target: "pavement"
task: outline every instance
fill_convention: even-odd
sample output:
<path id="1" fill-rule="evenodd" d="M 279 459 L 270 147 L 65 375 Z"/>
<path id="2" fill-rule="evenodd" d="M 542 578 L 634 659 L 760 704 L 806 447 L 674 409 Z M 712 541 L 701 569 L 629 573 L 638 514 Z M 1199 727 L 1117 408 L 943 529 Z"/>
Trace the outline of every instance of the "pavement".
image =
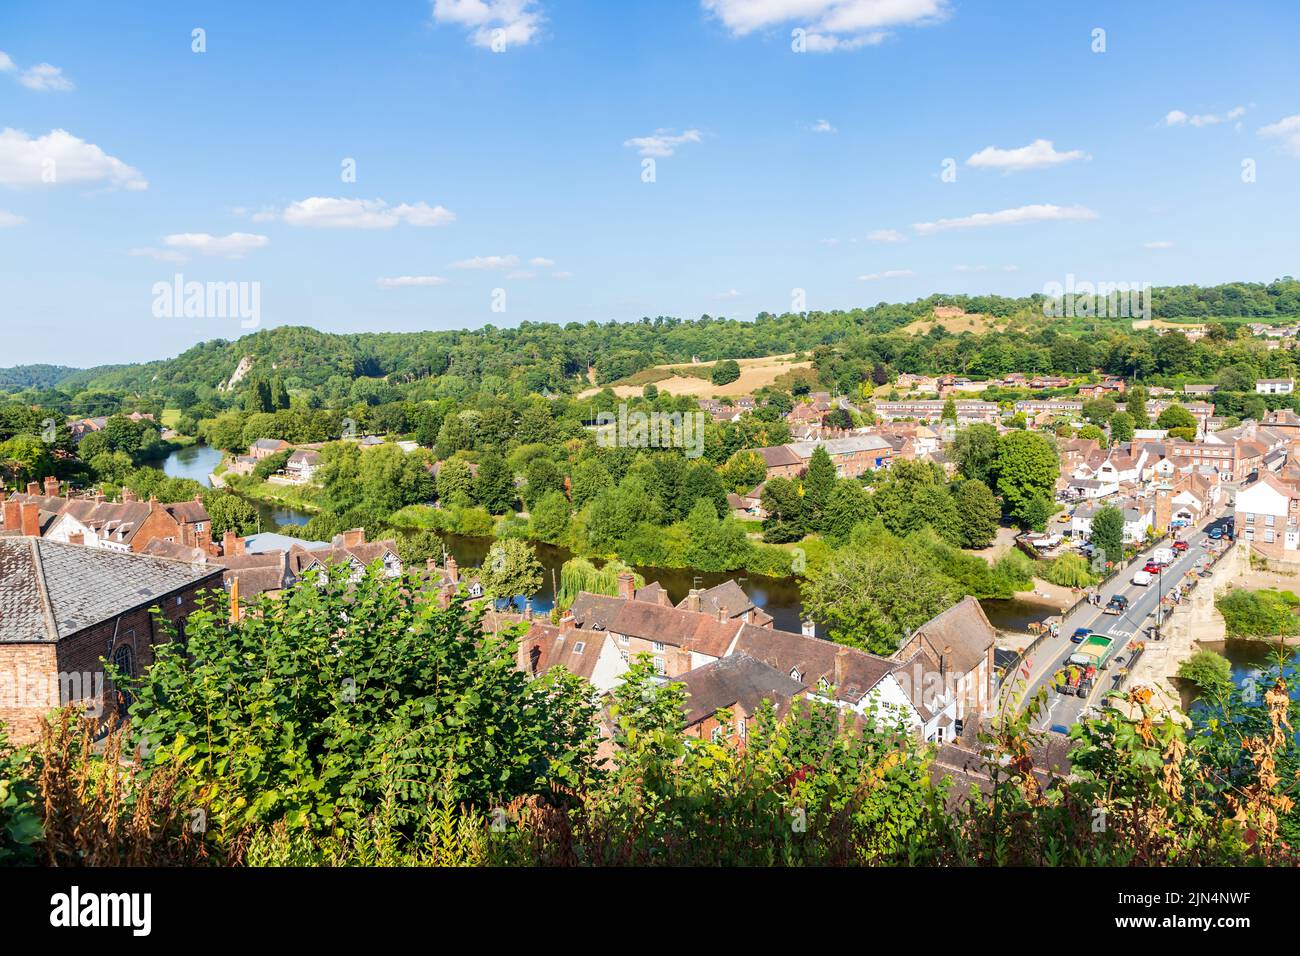
<path id="1" fill-rule="evenodd" d="M 1077 722 L 1084 711 L 1095 705 L 1107 691 L 1114 689 L 1118 671 L 1128 659 L 1130 646 L 1134 640 L 1147 640 L 1146 628 L 1157 624 L 1156 614 L 1161 598 L 1173 590 L 1190 572 L 1197 571 L 1209 558 L 1212 543 L 1207 534 L 1212 527 L 1225 527 L 1231 519 L 1228 515 L 1210 518 L 1194 529 L 1183 529 L 1178 539 L 1188 541 L 1189 547 L 1146 586 L 1134 585 L 1131 579 L 1157 547 L 1169 547 L 1172 542 L 1167 541 L 1146 550 L 1121 573 L 1115 576 L 1101 588 L 1101 607 L 1084 603 L 1061 623 L 1058 634 L 1043 641 L 1027 661 L 1030 675 L 1027 692 L 1022 700 L 1030 700 L 1043 686 L 1048 688 L 1047 707 L 1035 722 L 1036 728 L 1068 727 Z M 1051 686 L 1053 677 L 1065 664 L 1076 646 L 1069 638 L 1079 627 L 1115 638 L 1116 644 L 1107 666 L 1087 698 L 1059 695 Z M 1102 609 L 1114 594 L 1123 594 L 1131 603 L 1122 615 L 1105 614 Z M 1170 605 L 1165 605 L 1160 619 L 1168 614 Z"/>

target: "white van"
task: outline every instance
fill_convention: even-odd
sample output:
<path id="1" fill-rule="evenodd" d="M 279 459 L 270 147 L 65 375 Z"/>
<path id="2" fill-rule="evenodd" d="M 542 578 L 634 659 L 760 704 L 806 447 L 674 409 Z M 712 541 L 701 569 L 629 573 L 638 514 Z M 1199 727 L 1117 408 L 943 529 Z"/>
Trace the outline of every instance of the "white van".
<path id="1" fill-rule="evenodd" d="M 1152 553 L 1151 560 L 1158 564 L 1166 566 L 1172 564 L 1175 559 L 1175 553 L 1172 548 L 1164 547 L 1154 549 Z"/>
<path id="2" fill-rule="evenodd" d="M 1145 586 L 1149 585 L 1153 579 L 1153 574 L 1144 570 L 1139 570 L 1132 576 L 1132 582 L 1134 585 Z"/>

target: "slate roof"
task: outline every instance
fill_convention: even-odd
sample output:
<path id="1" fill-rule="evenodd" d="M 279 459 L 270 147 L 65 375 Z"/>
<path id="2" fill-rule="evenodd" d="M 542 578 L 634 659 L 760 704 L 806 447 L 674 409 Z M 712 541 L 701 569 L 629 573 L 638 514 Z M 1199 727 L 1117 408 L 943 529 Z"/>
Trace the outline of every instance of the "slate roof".
<path id="1" fill-rule="evenodd" d="M 997 633 L 991 624 L 978 600 L 968 595 L 918 628 L 914 634 L 927 643 L 936 659 L 947 648 L 951 648 L 949 672 L 964 674 L 973 671 L 986 657 L 989 647 L 995 646 Z"/>
<path id="2" fill-rule="evenodd" d="M 565 630 L 556 626 L 539 622 L 534 624 L 521 641 L 525 665 L 540 675 L 557 666 L 562 666 L 571 673 L 590 681 L 603 648 L 610 636 L 605 632 L 592 633 L 579 630 Z M 533 662 L 533 654 L 537 654 L 535 666 Z"/>
<path id="3" fill-rule="evenodd" d="M 580 592 L 575 598 L 570 609 L 579 628 L 608 630 L 618 613 L 626 602 L 621 598 L 584 592 Z"/>
<path id="4" fill-rule="evenodd" d="M 795 670 L 805 684 L 814 685 L 822 678 L 836 687 L 837 698 L 856 704 L 898 666 L 896 662 L 825 640 L 751 625 L 743 625 L 734 646 L 733 653 L 751 656 L 788 675 Z M 842 680 L 836 681 L 837 655 Z"/>
<path id="5" fill-rule="evenodd" d="M 686 692 L 686 725 L 690 726 L 714 714 L 720 709 L 741 705 L 747 713 L 753 714 L 763 700 L 769 700 L 781 714 L 788 708 L 790 700 L 806 691 L 805 685 L 767 664 L 743 654 L 734 654 L 690 671 L 680 677 Z"/>
<path id="6" fill-rule="evenodd" d="M 172 593 L 200 582 L 219 588 L 220 570 L 158 557 L 61 543 L 33 537 L 0 538 L 0 642 L 54 642 L 133 609 L 148 605 Z"/>

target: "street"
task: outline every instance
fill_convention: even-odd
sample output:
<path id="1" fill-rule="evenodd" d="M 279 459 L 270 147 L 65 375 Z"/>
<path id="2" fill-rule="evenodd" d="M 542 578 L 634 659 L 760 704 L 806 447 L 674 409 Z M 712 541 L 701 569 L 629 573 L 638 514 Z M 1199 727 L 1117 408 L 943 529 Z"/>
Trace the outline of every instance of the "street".
<path id="1" fill-rule="evenodd" d="M 1157 547 L 1170 547 L 1171 541 L 1144 550 L 1139 558 L 1114 577 L 1102 588 L 1100 606 L 1084 603 L 1064 620 L 1057 635 L 1046 639 L 1027 660 L 1030 671 L 1029 689 L 1023 700 L 1028 700 L 1043 687 L 1048 687 L 1047 707 L 1034 724 L 1039 729 L 1068 728 L 1079 719 L 1080 715 L 1114 687 L 1114 677 L 1128 660 L 1131 642 L 1147 639 L 1143 629 L 1157 622 L 1155 616 L 1161 598 L 1184 580 L 1188 572 L 1199 570 L 1209 552 L 1210 540 L 1207 533 L 1215 526 L 1225 529 L 1231 518 L 1225 515 L 1208 519 L 1198 528 L 1185 532 L 1182 537 L 1190 546 L 1146 586 L 1133 584 L 1131 579 Z M 1086 698 L 1060 694 L 1052 688 L 1053 676 L 1063 667 L 1078 645 L 1071 641 L 1071 636 L 1079 627 L 1114 638 L 1116 645 L 1093 688 Z M 1105 614 L 1103 608 L 1116 593 L 1128 598 L 1130 605 L 1122 615 Z"/>

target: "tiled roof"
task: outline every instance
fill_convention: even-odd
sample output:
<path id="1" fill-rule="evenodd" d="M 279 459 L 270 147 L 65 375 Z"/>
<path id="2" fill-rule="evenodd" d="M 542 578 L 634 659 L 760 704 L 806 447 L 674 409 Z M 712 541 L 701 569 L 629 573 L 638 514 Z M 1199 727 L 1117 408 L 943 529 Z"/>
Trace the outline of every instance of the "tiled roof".
<path id="1" fill-rule="evenodd" d="M 680 679 L 686 690 L 686 722 L 688 726 L 707 718 L 720 709 L 740 705 L 751 715 L 764 700 L 769 700 L 781 714 L 788 706 L 790 700 L 806 691 L 805 685 L 767 664 L 743 654 L 734 654 L 687 672 Z"/>
<path id="2" fill-rule="evenodd" d="M 218 588 L 220 569 L 145 555 L 61 543 L 39 538 L 15 537 L 0 540 L 0 641 L 56 641 L 201 581 Z"/>

